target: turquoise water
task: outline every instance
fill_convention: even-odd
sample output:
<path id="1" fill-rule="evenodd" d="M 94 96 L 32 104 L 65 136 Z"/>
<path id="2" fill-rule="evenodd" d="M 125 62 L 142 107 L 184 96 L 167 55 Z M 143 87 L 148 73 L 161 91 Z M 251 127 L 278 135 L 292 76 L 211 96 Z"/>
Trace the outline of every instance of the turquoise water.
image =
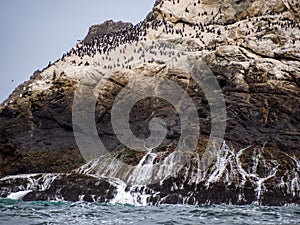
<path id="1" fill-rule="evenodd" d="M 79 225 L 84 224 L 142 224 L 140 225 L 154 224 L 210 224 L 300 224 L 300 206 L 273 207 L 265 207 L 249 205 L 245 206 L 216 205 L 204 206 L 168 205 L 139 207 L 127 205 L 113 205 L 93 203 L 77 203 L 55 202 L 27 202 L 8 200 L 0 200 L 0 224 L 20 224 L 24 225 L 35 224 L 75 224 Z"/>

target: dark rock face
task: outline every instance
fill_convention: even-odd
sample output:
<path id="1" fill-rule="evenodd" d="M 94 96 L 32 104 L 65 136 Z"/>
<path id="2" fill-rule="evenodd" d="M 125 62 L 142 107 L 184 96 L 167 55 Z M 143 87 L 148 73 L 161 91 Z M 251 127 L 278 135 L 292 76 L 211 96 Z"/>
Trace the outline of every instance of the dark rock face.
<path id="1" fill-rule="evenodd" d="M 121 30 L 128 29 L 132 28 L 134 26 L 130 23 L 127 23 L 119 21 L 120 22 L 115 22 L 111 20 L 108 20 L 101 24 L 91 26 L 87 35 L 84 39 L 83 41 L 84 43 L 88 43 L 92 41 L 95 37 L 101 37 L 107 34 L 108 34 L 121 31 Z"/>
<path id="2" fill-rule="evenodd" d="M 107 202 L 115 196 L 116 192 L 116 188 L 105 179 L 101 179 L 86 175 L 72 173 L 74 174 L 33 174 L 29 175 L 12 177 L 8 179 L 0 180 L 0 197 L 7 197 L 12 192 L 16 192 L 26 190 L 32 190 L 22 198 L 25 201 L 39 201 L 62 200 L 76 202 L 74 201 L 103 202 Z"/>
<path id="3" fill-rule="evenodd" d="M 169 179 L 161 185 L 154 185 L 150 187 L 145 188 L 143 191 L 144 193 L 146 189 L 148 193 L 159 193 L 149 197 L 148 200 L 149 204 L 157 205 L 158 204 L 189 204 L 193 205 L 204 204 L 231 204 L 238 205 L 253 204 L 253 203 L 265 205 L 280 206 L 293 203 L 298 204 L 300 203 L 300 199 L 291 195 L 287 193 L 282 192 L 282 190 L 273 186 L 268 187 L 268 192 L 264 193 L 260 202 L 257 201 L 257 197 L 255 193 L 255 187 L 248 183 L 242 189 L 233 185 L 227 186 L 221 183 L 215 184 L 208 188 L 205 184 L 191 185 L 186 184 L 182 189 L 176 190 L 170 188 L 175 184 L 180 185 L 177 179 Z M 243 197 L 241 200 L 241 193 Z"/>
<path id="4" fill-rule="evenodd" d="M 57 81 L 51 90 L 36 95 L 29 92 L 27 96 L 15 104 L 11 104 L 0 113 L 0 156 L 0 177 L 9 174 L 14 174 L 48 172 L 69 172 L 84 163 L 76 144 L 72 130 L 72 122 L 71 113 L 73 90 L 72 84 L 65 81 Z"/>
<path id="5" fill-rule="evenodd" d="M 299 151 L 300 135 L 298 132 L 300 129 L 299 123 L 300 119 L 299 111 L 300 103 L 300 91 L 299 86 L 294 79 L 297 75 L 294 73 L 290 73 L 290 77 L 284 82 L 278 80 L 273 83 L 268 82 L 270 74 L 266 74 L 265 69 L 259 68 L 254 63 L 245 73 L 245 86 L 238 85 L 233 82 L 228 82 L 237 74 L 242 70 L 239 63 L 234 64 L 230 66 L 225 65 L 221 66 L 222 58 L 217 58 L 219 64 L 213 63 L 209 66 L 219 78 L 219 83 L 224 82 L 223 92 L 226 100 L 228 119 L 226 137 L 230 140 L 243 145 L 258 145 L 262 146 L 266 144 L 274 149 L 278 149 L 286 153 L 299 157 Z"/>
<path id="6" fill-rule="evenodd" d="M 45 201 L 61 199 L 62 200 L 76 202 L 76 201 L 99 202 L 108 202 L 114 197 L 116 188 L 109 183 L 108 181 L 83 175 L 75 174 L 69 175 L 64 175 L 55 180 L 52 184 L 50 188 L 45 191 L 33 191 L 26 195 L 23 199 L 25 201 Z"/>

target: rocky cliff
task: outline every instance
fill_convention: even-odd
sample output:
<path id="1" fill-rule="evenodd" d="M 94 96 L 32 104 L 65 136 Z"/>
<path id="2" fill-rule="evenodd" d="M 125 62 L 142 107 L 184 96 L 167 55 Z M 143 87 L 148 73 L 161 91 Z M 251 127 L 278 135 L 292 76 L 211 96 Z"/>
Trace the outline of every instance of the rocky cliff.
<path id="1" fill-rule="evenodd" d="M 152 11 L 145 20 L 136 25 L 108 22 L 91 28 L 87 37 L 51 66 L 35 73 L 30 80 L 19 86 L 0 107 L 0 171 L 2 196 L 8 196 L 9 190 L 20 191 L 32 191 L 24 199 L 50 199 L 61 198 L 66 200 L 83 199 L 93 201 L 109 201 L 118 199 L 121 192 L 133 196 L 135 201 L 149 204 L 172 203 L 200 204 L 205 203 L 222 203 L 245 204 L 256 202 L 262 204 L 280 205 L 290 203 L 299 203 L 300 191 L 299 168 L 300 148 L 300 43 L 300 2 L 289 0 L 248 0 L 242 1 L 220 0 L 161 0 L 156 2 Z M 75 186 L 79 191 L 58 193 L 57 190 L 68 190 Z M 84 190 L 84 180 L 91 187 L 88 191 Z M 51 179 L 45 178 L 46 173 L 52 174 Z M 198 120 L 200 129 L 193 128 Z M 18 175 L 34 173 L 25 177 Z"/>
<path id="2" fill-rule="evenodd" d="M 121 30 L 124 30 L 132 28 L 134 26 L 130 23 L 126 23 L 119 21 L 120 22 L 115 22 L 111 20 L 110 20 L 100 24 L 94 25 L 90 27 L 87 35 L 82 42 L 87 44 L 95 39 L 95 38 L 103 36 L 110 33 L 117 32 Z"/>

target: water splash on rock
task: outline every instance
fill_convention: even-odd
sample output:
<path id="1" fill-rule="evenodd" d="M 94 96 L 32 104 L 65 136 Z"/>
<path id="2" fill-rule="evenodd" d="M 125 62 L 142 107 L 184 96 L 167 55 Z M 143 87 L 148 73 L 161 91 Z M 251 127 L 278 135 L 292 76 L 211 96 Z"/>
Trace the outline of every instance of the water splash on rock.
<path id="1" fill-rule="evenodd" d="M 115 204 L 148 205 L 153 205 L 169 203 L 182 204 L 228 203 L 237 204 L 246 204 L 250 203 L 268 205 L 278 204 L 299 203 L 300 195 L 299 160 L 279 152 L 276 158 L 265 145 L 261 148 L 250 146 L 236 151 L 224 142 L 216 158 L 216 159 L 206 171 L 201 171 L 201 155 L 197 153 L 189 154 L 173 151 L 166 154 L 152 150 L 143 155 L 137 165 L 128 165 L 113 157 L 102 157 L 88 163 L 70 174 L 33 174 L 4 177 L 0 179 L 1 197 L 7 197 L 11 198 L 17 196 L 26 200 L 38 199 L 80 201 L 90 201 L 109 202 Z M 294 168 L 284 168 L 284 165 Z M 86 183 L 81 184 L 82 180 Z"/>

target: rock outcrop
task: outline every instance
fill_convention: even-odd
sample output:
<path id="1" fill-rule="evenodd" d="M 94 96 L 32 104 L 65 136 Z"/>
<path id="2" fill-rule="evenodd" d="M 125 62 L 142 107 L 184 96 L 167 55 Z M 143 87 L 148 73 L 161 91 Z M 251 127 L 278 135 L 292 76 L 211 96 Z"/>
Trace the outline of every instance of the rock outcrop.
<path id="1" fill-rule="evenodd" d="M 240 1 L 226 0 L 220 1 L 162 0 L 156 2 L 152 11 L 145 20 L 136 25 L 108 22 L 91 28 L 87 37 L 51 66 L 35 73 L 31 79 L 20 86 L 0 107 L 0 176 L 3 196 L 8 195 L 4 176 L 31 173 L 71 173 L 72 179 L 59 178 L 56 184 L 45 189 L 37 188 L 24 199 L 55 199 L 55 193 L 63 186 L 75 187 L 80 190 L 64 200 L 72 201 L 83 195 L 98 196 L 98 201 L 107 201 L 118 196 L 117 184 L 113 189 L 103 177 L 123 180 L 127 185 L 122 191 L 146 200 L 149 204 L 172 203 L 186 203 L 190 204 L 215 203 L 249 204 L 255 202 L 267 205 L 280 205 L 299 202 L 300 190 L 299 172 L 300 168 L 300 45 L 299 2 L 290 0 L 252 0 Z M 123 121 L 119 113 L 119 128 L 123 130 L 127 122 L 134 136 L 147 141 L 143 145 L 137 142 L 136 149 L 120 140 L 121 135 L 115 132 L 115 126 L 111 118 L 115 115 L 114 107 L 124 104 L 121 99 L 119 103 L 115 100 L 121 93 L 129 99 L 137 98 L 136 94 L 122 92 L 133 80 L 132 89 L 139 87 L 141 95 L 151 93 L 147 98 L 136 102 L 129 113 L 129 121 Z M 200 138 L 192 152 L 179 154 L 177 149 L 184 131 L 184 121 L 176 106 L 185 104 L 184 92 L 188 94 L 195 106 L 200 124 Z M 213 114 L 219 101 L 208 94 L 210 86 L 201 84 L 191 75 L 200 61 L 207 66 L 199 69 L 202 82 L 209 83 L 208 73 L 213 74 L 221 91 L 226 107 L 225 117 L 221 114 Z M 171 86 L 156 82 L 165 79 L 175 82 L 183 94 L 175 98 L 175 105 L 158 96 L 166 96 Z M 148 147 L 157 140 L 151 139 L 154 128 L 165 128 L 165 137 L 158 146 Z M 215 134 L 212 130 L 226 124 L 224 139 L 218 143 L 209 143 Z M 82 186 L 75 184 L 85 179 L 90 184 L 98 179 L 100 183 L 87 192 L 80 192 Z M 213 156 L 204 169 L 202 164 L 208 149 Z M 86 118 L 86 126 L 76 125 L 77 117 Z M 87 140 L 83 149 L 77 135 L 83 135 Z M 184 140 L 185 146 L 189 146 L 192 139 L 190 132 Z M 165 121 L 155 127 L 152 123 L 157 117 Z M 103 144 L 101 148 L 90 143 L 98 143 L 98 135 Z M 107 188 L 107 197 L 97 192 L 98 186 L 101 193 Z M 89 124 L 90 119 L 95 122 L 95 128 Z M 93 147 L 93 152 L 89 152 L 89 147 Z M 126 110 L 120 107 L 124 115 Z M 87 165 L 83 159 L 89 159 Z"/>
<path id="2" fill-rule="evenodd" d="M 118 32 L 122 30 L 129 29 L 133 27 L 134 26 L 130 23 L 126 23 L 119 21 L 120 22 L 115 22 L 111 20 L 108 20 L 101 24 L 94 25 L 90 27 L 88 33 L 86 37 L 84 38 L 83 43 L 88 43 L 90 42 L 97 37 L 100 37 L 111 33 Z"/>
<path id="3" fill-rule="evenodd" d="M 85 201 L 92 202 L 96 201 L 103 202 L 109 202 L 114 196 L 116 191 L 116 187 L 106 180 L 84 175 L 70 174 L 28 174 L 21 176 L 12 176 L 1 180 L 0 183 L 2 188 L 0 197 L 7 197 L 12 192 L 18 192 L 26 189 L 30 189 L 23 199 L 26 201 L 46 201 L 50 200 L 79 201 Z"/>

